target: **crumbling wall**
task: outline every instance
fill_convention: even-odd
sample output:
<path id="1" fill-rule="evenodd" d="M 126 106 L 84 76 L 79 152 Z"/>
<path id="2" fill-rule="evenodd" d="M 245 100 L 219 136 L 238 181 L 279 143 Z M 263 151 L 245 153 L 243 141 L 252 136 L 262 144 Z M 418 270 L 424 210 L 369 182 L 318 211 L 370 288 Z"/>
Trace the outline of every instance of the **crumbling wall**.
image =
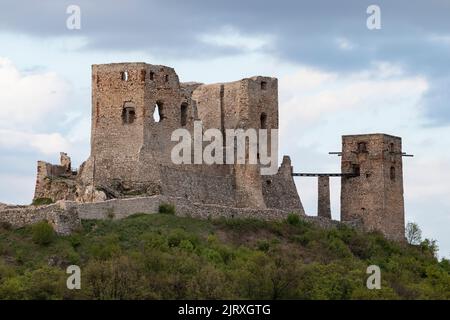
<path id="1" fill-rule="evenodd" d="M 60 202 L 56 204 L 36 207 L 37 206 L 7 206 L 3 208 L 0 208 L 0 222 L 6 223 L 10 224 L 13 228 L 19 228 L 42 221 L 48 221 L 53 227 L 58 234 L 67 235 L 80 228 L 80 220 L 77 212 L 71 209 L 67 211 Z"/>
<path id="2" fill-rule="evenodd" d="M 297 212 L 303 215 L 305 214 L 304 209 L 297 191 L 292 175 L 292 170 L 291 161 L 288 156 L 284 156 L 282 163 L 276 175 L 262 176 L 262 187 L 265 203 L 268 208 L 275 208 L 287 210 L 293 212 Z"/>
<path id="3" fill-rule="evenodd" d="M 330 189 L 329 176 L 319 176 L 318 179 L 318 216 L 326 218 L 331 219 L 331 215 L 330 194 Z"/>
<path id="4" fill-rule="evenodd" d="M 42 161 L 38 161 L 37 166 L 37 176 L 36 180 L 34 200 L 46 198 L 51 199 L 54 201 L 61 200 L 75 200 L 77 187 L 76 182 L 76 173 L 72 172 L 71 167 L 71 162 L 70 157 L 68 157 L 66 153 L 60 153 L 60 165 L 55 165 Z"/>
<path id="5" fill-rule="evenodd" d="M 150 214 L 157 213 L 161 204 L 169 203 L 175 206 L 177 216 L 186 216 L 204 219 L 209 218 L 218 218 L 222 217 L 229 218 L 253 218 L 265 220 L 281 220 L 286 219 L 289 212 L 284 210 L 274 209 L 240 208 L 220 205 L 196 203 L 184 198 L 172 197 L 160 195 L 156 195 L 151 197 L 145 197 L 125 199 L 114 199 L 99 203 L 90 203 L 82 204 L 75 202 L 64 202 L 64 208 L 73 212 L 77 212 L 80 219 L 122 219 L 137 213 L 143 213 Z"/>
<path id="6" fill-rule="evenodd" d="M 208 85 L 193 82 L 181 83 L 173 68 L 142 63 L 115 63 L 92 66 L 92 119 L 91 152 L 89 159 L 81 166 L 75 179 L 58 174 L 48 174 L 49 170 L 71 171 L 70 158 L 62 157 L 60 167 L 41 163 L 35 197 L 49 196 L 54 200 L 64 199 L 82 202 L 101 201 L 107 198 L 120 198 L 138 196 L 162 195 L 186 198 L 196 203 L 215 204 L 238 207 L 266 208 L 266 198 L 270 203 L 271 208 L 282 207 L 281 199 L 286 200 L 287 207 L 303 210 L 291 176 L 282 170 L 274 179 L 276 187 L 264 189 L 259 165 L 241 164 L 229 165 L 185 164 L 172 164 L 171 151 L 178 141 L 171 141 L 171 135 L 177 129 L 186 128 L 193 138 L 194 121 L 201 119 L 204 129 L 217 128 L 225 135 L 225 129 L 278 129 L 278 84 L 276 78 L 262 77 L 248 78 L 233 82 Z"/>

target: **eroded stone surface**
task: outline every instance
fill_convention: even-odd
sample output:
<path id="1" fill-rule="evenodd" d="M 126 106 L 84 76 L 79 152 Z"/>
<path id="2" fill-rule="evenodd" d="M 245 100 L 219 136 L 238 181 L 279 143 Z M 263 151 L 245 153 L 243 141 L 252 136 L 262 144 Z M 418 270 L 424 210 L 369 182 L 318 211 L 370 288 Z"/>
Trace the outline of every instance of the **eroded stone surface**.
<path id="1" fill-rule="evenodd" d="M 386 237 L 396 240 L 404 241 L 404 207 L 402 161 L 402 143 L 401 138 L 383 134 L 370 134 L 366 135 L 360 135 L 342 136 L 342 172 L 347 173 L 357 172 L 357 177 L 343 177 L 341 184 L 341 221 L 361 220 L 365 230 L 369 231 L 376 230 L 381 231 Z"/>
<path id="2" fill-rule="evenodd" d="M 185 198 L 195 203 L 212 204 L 232 207 L 291 210 L 305 214 L 291 174 L 290 158 L 286 157 L 277 174 L 272 176 L 260 176 L 260 165 L 184 164 L 172 164 L 171 151 L 178 141 L 170 141 L 173 131 L 183 127 L 193 135 L 194 120 L 202 120 L 203 130 L 215 128 L 224 133 L 226 129 L 278 129 L 278 83 L 276 78 L 258 76 L 233 82 L 207 85 L 193 82 L 181 83 L 173 68 L 142 63 L 115 63 L 92 66 L 92 112 L 91 153 L 89 158 L 77 172 L 72 172 L 70 159 L 65 153 L 61 153 L 61 162 L 58 166 L 39 161 L 35 198 L 50 198 L 54 201 L 61 200 L 73 200 L 81 202 L 99 202 L 108 199 L 158 195 Z"/>
<path id="3" fill-rule="evenodd" d="M 171 134 L 176 129 L 185 128 L 193 135 L 194 122 L 201 119 L 204 130 L 215 128 L 224 134 L 226 129 L 278 129 L 278 82 L 276 78 L 258 76 L 228 83 L 208 84 L 180 82 L 175 70 L 169 67 L 140 63 L 116 63 L 92 66 L 92 124 L 90 157 L 74 172 L 68 154 L 61 153 L 60 165 L 38 161 L 35 198 L 49 198 L 59 203 L 42 207 L 0 205 L 0 221 L 6 221 L 17 227 L 43 220 L 49 220 L 59 233 L 70 233 L 82 219 L 121 218 L 138 212 L 155 213 L 163 200 L 175 204 L 179 215 L 201 217 L 249 217 L 265 219 L 282 219 L 291 211 L 325 227 L 336 225 L 331 219 L 328 178 L 319 178 L 318 217 L 306 217 L 293 178 L 290 158 L 285 155 L 276 175 L 260 175 L 260 165 L 242 164 L 238 165 L 174 164 L 171 160 L 171 150 L 178 141 L 171 141 Z M 401 138 L 382 134 L 344 136 L 342 146 L 342 173 L 358 173 L 355 177 L 343 176 L 341 186 L 341 222 L 368 230 L 379 230 L 390 239 L 404 240 L 404 212 Z"/>

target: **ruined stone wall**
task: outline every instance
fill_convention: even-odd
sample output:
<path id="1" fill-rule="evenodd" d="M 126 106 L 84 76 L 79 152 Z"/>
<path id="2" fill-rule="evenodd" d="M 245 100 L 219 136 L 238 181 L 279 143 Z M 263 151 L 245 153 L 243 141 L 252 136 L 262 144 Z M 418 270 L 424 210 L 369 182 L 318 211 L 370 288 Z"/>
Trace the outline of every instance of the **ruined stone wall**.
<path id="1" fill-rule="evenodd" d="M 166 166 L 162 167 L 163 177 L 162 190 L 162 194 L 177 197 L 182 197 L 188 199 L 193 202 L 204 203 L 213 203 L 223 205 L 234 206 L 235 200 L 234 175 L 229 174 L 229 166 L 223 165 L 213 165 L 205 167 L 200 165 L 195 165 L 191 166 L 185 166 L 178 168 L 174 168 L 170 166 Z"/>
<path id="2" fill-rule="evenodd" d="M 284 156 L 282 163 L 276 175 L 262 176 L 262 189 L 264 198 L 267 208 L 273 208 L 287 210 L 291 212 L 296 212 L 305 215 L 305 213 L 292 176 L 292 170 L 291 161 L 288 156 Z"/>
<path id="3" fill-rule="evenodd" d="M 42 161 L 38 161 L 37 166 L 37 175 L 36 180 L 34 200 L 46 198 L 51 199 L 54 201 L 59 200 L 76 200 L 76 175 L 71 170 L 71 160 L 65 153 L 61 153 L 60 165 L 55 165 Z"/>
<path id="4" fill-rule="evenodd" d="M 331 219 L 331 215 L 330 194 L 330 188 L 329 177 L 327 176 L 319 176 L 318 179 L 318 216 L 326 218 Z"/>
<path id="5" fill-rule="evenodd" d="M 48 221 L 53 227 L 58 234 L 67 235 L 71 233 L 80 227 L 80 220 L 77 212 L 71 209 L 67 210 L 61 205 L 65 202 L 39 207 L 33 206 L 6 206 L 0 209 L 0 222 L 6 223 L 10 224 L 13 228 L 19 228 L 42 221 Z"/>
<path id="6" fill-rule="evenodd" d="M 199 86 L 193 93 L 193 98 L 197 103 L 199 115 L 203 122 L 205 129 L 214 128 L 219 129 L 225 137 L 225 129 L 278 129 L 278 93 L 277 82 L 276 78 L 260 77 L 253 77 L 230 83 L 206 85 Z M 263 194 L 261 174 L 259 165 L 242 165 L 236 164 L 233 168 L 235 180 L 236 196 L 236 207 L 266 207 Z M 288 185 L 292 178 L 289 176 Z M 270 143 L 268 149 L 270 150 Z"/>
<path id="7" fill-rule="evenodd" d="M 229 83 L 206 85 L 198 83 L 180 83 L 173 68 L 142 63 L 115 63 L 92 66 L 92 121 L 91 156 L 80 168 L 75 181 L 75 196 L 71 198 L 56 193 L 52 200 L 66 199 L 84 202 L 96 201 L 105 197 L 114 198 L 133 196 L 163 195 L 187 198 L 193 202 L 226 205 L 232 207 L 266 208 L 266 197 L 271 207 L 282 206 L 281 199 L 285 199 L 288 206 L 303 210 L 291 176 L 280 174 L 274 178 L 274 187 L 264 189 L 259 165 L 240 165 L 172 164 L 171 151 L 178 141 L 171 141 L 171 135 L 178 128 L 187 128 L 193 139 L 194 121 L 199 120 L 203 122 L 204 129 L 215 128 L 224 133 L 225 129 L 278 129 L 278 97 L 277 78 L 255 77 Z M 154 119 L 155 110 L 159 111 L 159 121 Z M 67 169 L 69 163 L 65 162 L 62 166 Z M 59 192 L 64 188 L 58 185 Z"/>
<path id="8" fill-rule="evenodd" d="M 349 221 L 361 219 L 365 230 L 379 230 L 391 239 L 404 240 L 404 210 L 402 164 L 401 138 L 382 134 L 374 134 L 370 135 L 363 135 L 343 136 L 342 155 L 342 173 L 358 173 L 357 177 L 343 177 L 341 184 L 341 221 Z"/>
<path id="9" fill-rule="evenodd" d="M 184 198 L 173 197 L 161 195 L 154 195 L 156 196 L 147 197 L 124 199 L 114 199 L 99 203 L 90 203 L 82 204 L 75 202 L 64 202 L 64 206 L 65 210 L 70 210 L 77 213 L 80 219 L 121 219 L 137 213 L 143 213 L 150 214 L 157 213 L 161 204 L 166 203 L 173 204 L 176 208 L 176 216 L 186 216 L 198 218 L 217 218 L 221 217 L 230 218 L 253 218 L 265 220 L 282 220 L 287 218 L 288 211 L 277 209 L 240 208 L 234 207 L 211 204 L 194 203 Z"/>

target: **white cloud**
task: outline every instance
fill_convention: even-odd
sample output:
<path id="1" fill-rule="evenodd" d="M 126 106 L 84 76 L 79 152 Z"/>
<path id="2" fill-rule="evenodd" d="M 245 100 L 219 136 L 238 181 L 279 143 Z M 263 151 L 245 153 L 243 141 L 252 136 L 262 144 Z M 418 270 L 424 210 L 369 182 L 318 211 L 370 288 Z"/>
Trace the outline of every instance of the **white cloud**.
<path id="1" fill-rule="evenodd" d="M 201 42 L 214 46 L 221 47 L 232 48 L 247 51 L 256 51 L 266 49 L 270 47 L 273 41 L 273 37 L 266 35 L 246 35 L 242 34 L 239 30 L 230 26 L 226 26 L 222 28 L 217 32 L 201 34 L 198 38 Z"/>
<path id="2" fill-rule="evenodd" d="M 69 148 L 69 144 L 67 140 L 59 133 L 42 134 L 32 133 L 28 133 L 19 131 L 4 129 L 0 129 L 0 147 L 8 149 L 17 150 L 25 150 L 31 148 L 39 152 L 47 155 L 54 154 Z"/>
<path id="3" fill-rule="evenodd" d="M 64 115 L 70 89 L 69 84 L 55 73 L 49 72 L 26 74 L 20 72 L 9 59 L 0 57 L 0 99 L 1 103 L 0 112 L 0 148 L 14 150 L 34 150 L 46 155 L 58 153 L 69 148 L 68 140 L 60 133 L 56 132 L 47 133 L 38 131 L 46 130 L 48 126 L 52 131 L 56 129 L 58 123 L 57 120 Z"/>
<path id="4" fill-rule="evenodd" d="M 22 74 L 13 64 L 10 60 L 0 57 L 0 128 L 24 128 L 28 129 L 33 126 L 45 121 L 48 119 L 52 112 L 60 113 L 67 102 L 67 98 L 69 91 L 69 87 L 68 83 L 54 73 L 50 72 L 31 74 Z"/>
<path id="5" fill-rule="evenodd" d="M 282 111 L 289 115 L 285 120 L 293 122 L 300 120 L 304 123 L 315 123 L 328 115 L 356 109 L 360 112 L 366 109 L 378 109 L 387 108 L 396 103 L 403 105 L 414 105 L 418 103 L 421 97 L 428 88 L 427 80 L 419 76 L 413 77 L 399 77 L 402 70 L 398 67 L 384 63 L 379 63 L 369 70 L 359 73 L 344 75 L 326 72 L 310 68 L 300 68 L 293 74 L 280 79 L 280 99 L 282 106 Z"/>
<path id="6" fill-rule="evenodd" d="M 10 204 L 24 204 L 31 203 L 32 196 L 34 191 L 35 183 L 35 176 L 28 175 L 24 175 L 9 173 L 0 173 L 0 181 L 2 182 L 0 185 L 0 202 Z"/>

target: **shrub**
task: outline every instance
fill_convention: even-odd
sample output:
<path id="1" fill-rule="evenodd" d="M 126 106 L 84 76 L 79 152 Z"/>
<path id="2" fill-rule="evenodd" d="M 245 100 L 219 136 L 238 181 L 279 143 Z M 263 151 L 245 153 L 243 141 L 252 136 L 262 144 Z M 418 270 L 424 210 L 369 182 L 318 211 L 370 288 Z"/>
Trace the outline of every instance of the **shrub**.
<path id="1" fill-rule="evenodd" d="M 424 252 L 426 252 L 430 254 L 434 257 L 436 257 L 439 249 L 437 243 L 437 241 L 433 239 L 426 239 L 420 243 L 420 246 Z"/>
<path id="2" fill-rule="evenodd" d="M 43 245 L 47 245 L 54 241 L 55 235 L 55 233 L 51 225 L 46 221 L 42 221 L 32 226 L 32 239 L 36 244 Z"/>
<path id="3" fill-rule="evenodd" d="M 157 211 L 161 214 L 167 214 L 174 215 L 175 213 L 175 206 L 171 204 L 166 203 L 162 203 L 159 207 L 159 211 Z"/>
<path id="4" fill-rule="evenodd" d="M 39 206 L 52 204 L 55 202 L 50 198 L 37 198 L 33 200 L 32 205 L 37 206 Z"/>
<path id="5" fill-rule="evenodd" d="M 300 219 L 299 215 L 294 213 L 290 213 L 287 218 L 287 223 L 291 225 L 298 225 L 300 223 Z"/>
<path id="6" fill-rule="evenodd" d="M 78 234 L 73 234 L 69 236 L 68 239 L 71 245 L 74 249 L 80 246 L 82 242 L 81 240 L 81 236 Z"/>
<path id="7" fill-rule="evenodd" d="M 6 221 L 2 221 L 1 223 L 0 221 L 0 229 L 6 230 L 8 231 L 12 229 L 12 227 L 11 223 L 10 223 Z"/>
<path id="8" fill-rule="evenodd" d="M 258 250 L 266 252 L 269 251 L 270 247 L 270 243 L 266 240 L 259 240 L 257 244 Z"/>
<path id="9" fill-rule="evenodd" d="M 106 260 L 119 255 L 121 251 L 121 249 L 118 235 L 113 234 L 110 234 L 97 238 L 92 241 L 89 246 L 89 251 L 91 255 L 98 259 L 102 260 Z"/>
<path id="10" fill-rule="evenodd" d="M 106 214 L 107 219 L 113 220 L 115 216 L 114 209 L 112 208 L 108 208 Z"/>
<path id="11" fill-rule="evenodd" d="M 179 247 L 184 250 L 189 252 L 193 252 L 195 248 L 191 241 L 186 239 L 184 239 L 179 243 Z"/>

